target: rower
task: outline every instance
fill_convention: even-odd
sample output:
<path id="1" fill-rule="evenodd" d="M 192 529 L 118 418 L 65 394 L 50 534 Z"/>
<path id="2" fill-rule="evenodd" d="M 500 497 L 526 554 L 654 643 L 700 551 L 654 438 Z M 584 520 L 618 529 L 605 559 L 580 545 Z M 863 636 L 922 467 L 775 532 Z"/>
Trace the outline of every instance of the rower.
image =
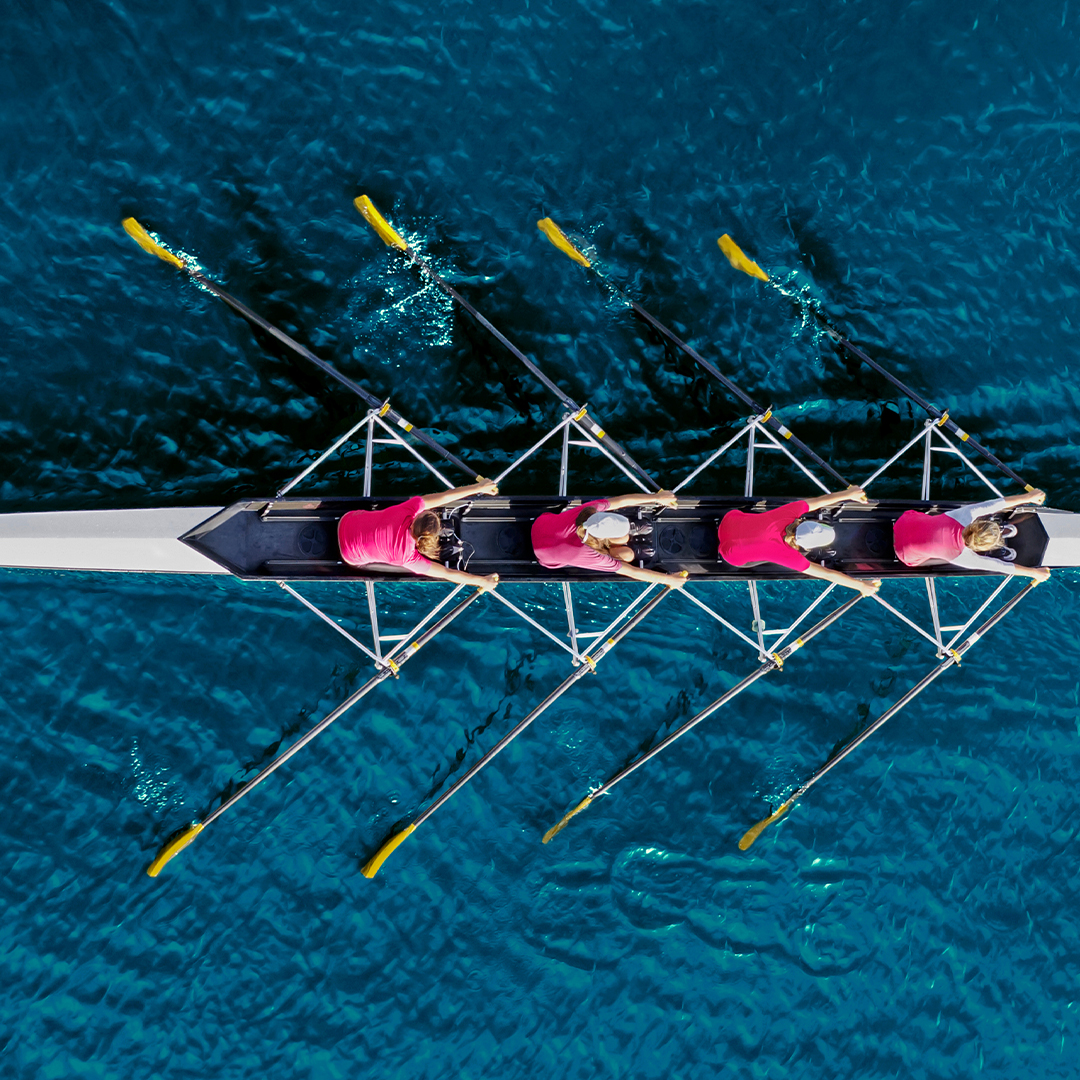
<path id="1" fill-rule="evenodd" d="M 593 500 L 557 513 L 543 513 L 533 524 L 531 531 L 532 545 L 537 558 L 544 567 L 554 569 L 570 566 L 616 574 L 636 580 L 681 589 L 686 581 L 686 574 L 671 574 L 649 570 L 632 565 L 634 553 L 629 544 L 630 520 L 616 511 L 641 505 L 643 500 L 640 492 L 608 499 Z M 675 508 L 678 500 L 672 492 L 664 490 L 649 497 L 647 502 Z"/>
<path id="2" fill-rule="evenodd" d="M 803 553 L 830 546 L 836 536 L 833 527 L 814 520 L 805 520 L 808 515 L 822 509 L 850 501 L 867 503 L 867 495 L 861 487 L 852 486 L 843 491 L 793 502 L 766 512 L 751 513 L 731 509 L 720 521 L 718 531 L 720 555 L 726 563 L 739 567 L 771 562 L 813 577 L 854 589 L 866 596 L 876 593 L 882 583 L 877 579 L 861 580 L 813 562 Z"/>
<path id="3" fill-rule="evenodd" d="M 339 522 L 338 537 L 342 559 L 348 564 L 359 567 L 378 565 L 405 569 L 418 575 L 491 590 L 497 586 L 499 574 L 477 575 L 444 566 L 439 560 L 441 520 L 435 510 L 478 494 L 497 495 L 499 486 L 490 480 L 482 479 L 475 484 L 429 495 L 413 497 L 400 504 L 378 511 L 357 510 L 346 513 Z"/>
<path id="4" fill-rule="evenodd" d="M 1027 504 L 1042 505 L 1045 501 L 1045 492 L 1035 489 L 1023 494 L 989 500 L 938 514 L 909 510 L 900 516 L 894 527 L 894 546 L 898 560 L 909 566 L 949 564 L 964 568 L 1028 577 L 1038 581 L 1045 581 L 1051 573 L 1046 567 L 1029 567 L 1015 562 L 1015 553 L 1005 545 L 1005 540 L 1017 534 L 1017 526 L 988 520 L 992 516 Z M 993 556 L 988 553 L 1001 550 L 1012 555 L 1012 560 Z"/>

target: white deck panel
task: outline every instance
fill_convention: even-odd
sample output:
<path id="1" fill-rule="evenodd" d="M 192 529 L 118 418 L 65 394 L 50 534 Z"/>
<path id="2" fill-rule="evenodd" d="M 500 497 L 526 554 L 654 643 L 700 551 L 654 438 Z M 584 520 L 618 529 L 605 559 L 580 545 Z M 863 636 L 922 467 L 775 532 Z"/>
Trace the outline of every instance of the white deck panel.
<path id="1" fill-rule="evenodd" d="M 223 567 L 179 541 L 178 537 L 220 511 L 219 507 L 193 507 L 126 510 L 74 511 L 0 515 L 0 567 L 161 573 L 228 574 Z"/>
<path id="2" fill-rule="evenodd" d="M 1080 566 L 1080 514 L 1051 510 L 1038 511 L 1039 519 L 1047 533 L 1049 540 L 1043 562 L 1045 566 L 1058 567 Z"/>

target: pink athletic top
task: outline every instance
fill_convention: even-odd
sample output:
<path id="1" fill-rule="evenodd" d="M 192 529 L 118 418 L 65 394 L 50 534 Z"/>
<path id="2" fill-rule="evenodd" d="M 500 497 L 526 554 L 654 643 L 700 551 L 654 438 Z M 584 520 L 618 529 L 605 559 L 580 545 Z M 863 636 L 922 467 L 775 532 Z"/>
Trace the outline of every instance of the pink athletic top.
<path id="1" fill-rule="evenodd" d="M 809 511 L 808 503 L 803 499 L 762 513 L 748 513 L 738 510 L 731 510 L 721 519 L 718 531 L 720 556 L 732 566 L 745 566 L 753 563 L 768 562 L 801 572 L 811 565 L 805 555 L 785 542 L 784 535 L 786 527 Z"/>
<path id="2" fill-rule="evenodd" d="M 531 530 L 531 537 L 534 551 L 542 566 L 553 569 L 569 566 L 614 573 L 622 564 L 620 560 L 596 550 L 586 544 L 577 536 L 575 523 L 578 515 L 584 507 L 594 507 L 599 511 L 608 510 L 609 500 L 600 499 L 587 502 L 558 513 L 543 513 L 534 523 Z"/>
<path id="3" fill-rule="evenodd" d="M 361 566 L 371 563 L 382 563 L 402 567 L 414 573 L 422 573 L 421 567 L 430 563 L 416 548 L 410 529 L 414 519 L 425 509 L 422 496 L 416 496 L 400 504 L 378 511 L 351 511 L 342 516 L 337 533 L 342 559 L 349 564 Z"/>
<path id="4" fill-rule="evenodd" d="M 909 510 L 902 514 L 894 526 L 894 547 L 897 558 L 907 566 L 920 566 L 931 560 L 953 561 L 965 550 L 962 524 L 949 514 L 931 515 L 917 510 Z"/>

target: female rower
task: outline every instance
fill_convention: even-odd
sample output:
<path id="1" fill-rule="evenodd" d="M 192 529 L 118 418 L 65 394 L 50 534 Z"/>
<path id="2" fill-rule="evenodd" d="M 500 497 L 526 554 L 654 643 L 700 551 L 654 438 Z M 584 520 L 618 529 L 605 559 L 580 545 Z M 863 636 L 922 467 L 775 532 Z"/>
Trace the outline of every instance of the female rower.
<path id="1" fill-rule="evenodd" d="M 1051 573 L 1048 568 L 1026 566 L 985 554 L 1005 547 L 1004 540 L 1016 534 L 1016 525 L 1001 525 L 987 517 L 1027 504 L 1043 505 L 1046 493 L 1036 489 L 1028 493 L 989 500 L 933 515 L 911 509 L 901 515 L 894 527 L 894 546 L 898 560 L 909 566 L 946 563 L 965 568 L 1029 577 L 1039 581 L 1045 581 Z"/>
<path id="2" fill-rule="evenodd" d="M 342 559 L 351 565 L 360 566 L 376 563 L 400 567 L 418 575 L 478 587 L 486 591 L 497 587 L 498 574 L 483 576 L 448 568 L 439 561 L 441 520 L 435 510 L 465 498 L 480 494 L 498 494 L 497 484 L 482 478 L 478 483 L 434 494 L 414 497 L 394 506 L 378 511 L 350 511 L 342 517 L 337 530 Z"/>
<path id="3" fill-rule="evenodd" d="M 678 502 L 671 491 L 661 491 L 649 496 L 638 493 L 607 499 L 592 500 L 561 512 L 542 514 L 533 524 L 531 534 L 534 551 L 541 565 L 551 569 L 571 566 L 617 574 L 641 581 L 679 588 L 684 586 L 687 575 L 662 573 L 633 566 L 634 553 L 629 543 L 630 520 L 616 511 L 648 502 L 674 508 Z"/>
<path id="4" fill-rule="evenodd" d="M 829 546 L 834 535 L 831 526 L 804 519 L 809 513 L 848 501 L 867 502 L 867 497 L 862 488 L 853 486 L 844 491 L 793 502 L 772 510 L 760 513 L 748 513 L 738 510 L 729 511 L 721 520 L 719 526 L 719 554 L 729 564 L 741 567 L 765 562 L 777 564 L 810 576 L 854 589 L 867 596 L 877 592 L 882 582 L 876 579 L 861 580 L 810 561 L 803 552 Z"/>

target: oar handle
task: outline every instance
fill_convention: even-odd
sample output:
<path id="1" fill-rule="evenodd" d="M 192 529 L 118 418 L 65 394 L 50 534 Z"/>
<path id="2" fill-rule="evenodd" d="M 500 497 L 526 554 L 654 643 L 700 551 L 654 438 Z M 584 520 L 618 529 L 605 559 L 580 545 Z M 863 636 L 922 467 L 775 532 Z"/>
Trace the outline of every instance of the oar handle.
<path id="1" fill-rule="evenodd" d="M 481 325 L 521 363 L 569 410 L 575 414 L 574 419 L 591 435 L 599 441 L 604 439 L 604 447 L 625 466 L 654 490 L 661 490 L 661 485 L 635 461 L 625 449 L 617 442 L 575 401 L 541 370 L 537 364 L 512 342 L 455 289 L 438 274 L 426 259 L 420 256 L 386 220 L 366 194 L 353 199 L 357 210 L 368 222 L 383 242 L 402 253 L 418 270 Z"/>

